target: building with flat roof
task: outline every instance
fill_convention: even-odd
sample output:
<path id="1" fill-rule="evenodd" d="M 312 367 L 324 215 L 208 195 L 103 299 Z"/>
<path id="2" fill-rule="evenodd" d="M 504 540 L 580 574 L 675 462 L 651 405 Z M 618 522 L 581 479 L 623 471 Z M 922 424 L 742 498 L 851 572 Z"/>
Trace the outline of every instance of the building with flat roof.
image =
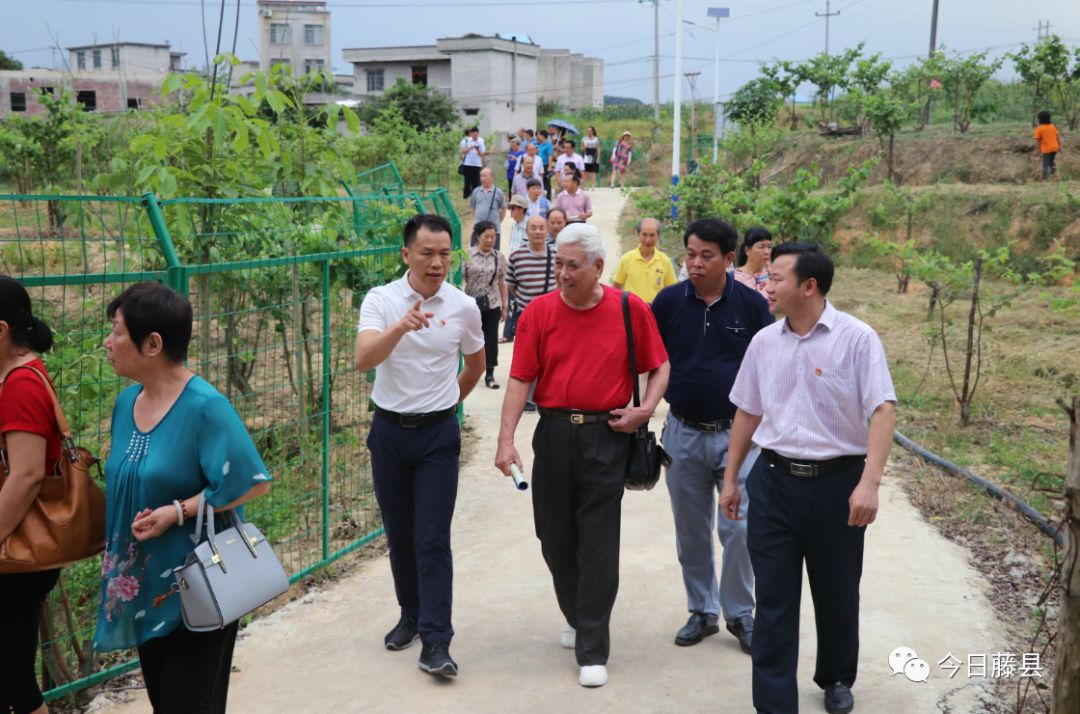
<path id="1" fill-rule="evenodd" d="M 118 74 L 139 75 L 158 74 L 163 75 L 169 72 L 181 71 L 183 59 L 186 53 L 173 51 L 169 43 L 157 44 L 134 42 L 114 42 L 112 43 L 100 43 L 66 48 L 68 52 L 68 67 L 72 72 L 92 74 Z"/>
<path id="2" fill-rule="evenodd" d="M 304 74 L 320 67 L 332 72 L 330 13 L 324 0 L 258 0 L 260 69 L 269 70 L 273 65 L 286 64 L 291 66 L 294 75 Z"/>
<path id="3" fill-rule="evenodd" d="M 526 35 L 469 35 L 436 39 L 435 45 L 358 48 L 344 49 L 344 59 L 353 65 L 354 84 L 353 93 L 361 97 L 378 96 L 398 80 L 432 87 L 446 94 L 455 102 L 467 122 L 473 117 L 483 136 L 496 132 L 509 135 L 521 127 L 535 127 L 537 99 L 541 98 L 556 99 L 568 106 L 570 101 L 579 101 L 578 106 L 602 106 L 603 96 L 602 60 L 590 58 L 564 50 L 544 51 Z M 547 52 L 561 53 L 559 64 L 543 58 Z"/>

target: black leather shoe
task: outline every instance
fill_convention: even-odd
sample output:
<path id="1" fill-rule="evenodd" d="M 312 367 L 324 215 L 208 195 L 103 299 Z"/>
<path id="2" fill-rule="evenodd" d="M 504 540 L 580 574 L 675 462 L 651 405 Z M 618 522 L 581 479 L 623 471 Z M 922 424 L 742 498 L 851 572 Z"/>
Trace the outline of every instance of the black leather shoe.
<path id="1" fill-rule="evenodd" d="M 830 714 L 846 714 L 850 712 L 854 709 L 854 700 L 850 688 L 842 683 L 838 682 L 825 688 L 824 699 L 824 704 L 826 711 Z"/>
<path id="2" fill-rule="evenodd" d="M 386 648 L 393 651 L 397 651 L 405 649 L 409 647 L 418 639 L 417 622 L 416 618 L 403 615 L 393 629 L 384 637 L 384 641 Z"/>
<path id="3" fill-rule="evenodd" d="M 675 643 L 680 646 L 689 646 L 694 645 L 702 641 L 705 637 L 719 632 L 719 627 L 717 623 L 710 623 L 706 615 L 702 613 L 692 613 L 685 626 L 679 630 L 675 638 Z"/>
<path id="4" fill-rule="evenodd" d="M 418 663 L 419 670 L 436 676 L 449 677 L 455 677 L 458 673 L 458 667 L 456 663 L 450 656 L 447 642 L 437 642 L 430 645 L 424 643 Z"/>
<path id="5" fill-rule="evenodd" d="M 745 615 L 726 623 L 726 629 L 738 639 L 742 650 L 747 654 L 751 654 L 753 627 L 754 629 L 754 621 L 752 616 Z"/>

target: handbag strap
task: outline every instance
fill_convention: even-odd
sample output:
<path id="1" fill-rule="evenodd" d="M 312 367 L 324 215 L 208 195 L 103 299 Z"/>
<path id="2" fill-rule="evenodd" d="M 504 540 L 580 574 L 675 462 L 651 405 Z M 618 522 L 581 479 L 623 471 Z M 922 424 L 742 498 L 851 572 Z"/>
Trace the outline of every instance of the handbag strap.
<path id="1" fill-rule="evenodd" d="M 493 285 L 498 273 L 499 263 L 499 256 L 498 251 L 493 250 L 492 253 L 493 260 L 495 264 L 493 269 L 493 273 L 489 282 L 488 286 L 490 289 Z"/>
<path id="2" fill-rule="evenodd" d="M 11 377 L 11 373 L 19 369 L 25 369 L 31 371 L 37 375 L 46 387 L 52 399 L 56 423 L 62 436 L 65 441 L 72 440 L 72 435 L 71 430 L 55 390 L 48 378 L 37 368 L 27 365 L 19 365 L 10 370 L 4 382 Z M 3 383 L 0 383 L 0 391 L 2 393 Z"/>
<path id="3" fill-rule="evenodd" d="M 636 361 L 631 322 L 631 318 L 629 296 L 629 292 L 624 290 L 621 297 L 623 315 L 627 344 L 633 391 L 633 405 L 636 407 L 640 406 L 640 399 Z"/>

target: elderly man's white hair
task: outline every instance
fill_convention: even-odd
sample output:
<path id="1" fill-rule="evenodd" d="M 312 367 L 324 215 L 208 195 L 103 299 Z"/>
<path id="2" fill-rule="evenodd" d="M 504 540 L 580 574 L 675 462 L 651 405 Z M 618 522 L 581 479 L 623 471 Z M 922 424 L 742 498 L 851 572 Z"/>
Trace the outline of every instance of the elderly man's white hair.
<path id="1" fill-rule="evenodd" d="M 585 252 L 587 260 L 591 263 L 599 259 L 606 260 L 606 252 L 604 240 L 597 228 L 583 223 L 572 223 L 564 228 L 558 235 L 556 242 L 556 247 L 575 245 L 580 245 Z"/>

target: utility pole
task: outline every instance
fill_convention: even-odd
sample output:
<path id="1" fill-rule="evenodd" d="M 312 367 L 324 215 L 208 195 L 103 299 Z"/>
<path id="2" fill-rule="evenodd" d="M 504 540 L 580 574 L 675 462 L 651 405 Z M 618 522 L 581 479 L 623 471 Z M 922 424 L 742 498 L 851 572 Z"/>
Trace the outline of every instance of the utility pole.
<path id="1" fill-rule="evenodd" d="M 932 59 L 936 51 L 937 39 L 938 12 L 939 10 L 939 0 L 933 0 L 930 36 L 930 40 L 928 57 Z M 923 111 L 924 112 L 923 121 L 924 125 L 929 125 L 932 117 L 932 108 L 931 104 L 932 100 L 928 97 L 927 102 Z"/>
<path id="2" fill-rule="evenodd" d="M 653 94 L 654 122 L 656 127 L 654 130 L 654 140 L 658 136 L 660 120 L 659 77 L 659 4 L 660 0 L 637 0 L 641 3 L 652 3 L 654 11 L 654 41 L 653 64 Z"/>
<path id="3" fill-rule="evenodd" d="M 720 131 L 720 120 L 721 110 L 719 89 L 720 85 L 720 53 L 721 49 L 720 32 L 720 20 L 730 16 L 730 8 L 709 7 L 706 15 L 716 18 L 714 58 L 714 100 L 713 153 L 712 160 L 714 164 L 718 162 L 718 139 Z"/>
<path id="4" fill-rule="evenodd" d="M 682 48 L 683 0 L 674 0 L 676 7 L 675 30 L 675 52 L 673 108 L 674 116 L 672 158 L 672 196 L 671 217 L 674 221 L 678 216 L 677 197 L 674 192 L 679 180 L 680 166 L 681 112 L 682 62 Z"/>
<path id="5" fill-rule="evenodd" d="M 691 126 L 690 130 L 691 152 L 691 158 L 696 162 L 698 156 L 697 135 L 696 112 L 696 81 L 701 73 L 700 71 L 684 72 L 690 86 L 691 96 Z"/>
<path id="6" fill-rule="evenodd" d="M 831 17 L 840 15 L 842 11 L 831 12 L 831 0 L 826 0 L 826 13 L 819 13 L 815 12 L 815 16 L 825 18 L 825 54 L 829 55 L 829 41 L 830 19 Z M 937 0 L 935 0 L 935 8 L 936 4 Z"/>
<path id="7" fill-rule="evenodd" d="M 1037 30 L 1037 41 L 1041 42 L 1044 38 L 1048 38 L 1050 34 L 1051 23 L 1048 19 L 1046 22 L 1039 21 L 1037 28 L 1032 28 Z"/>

